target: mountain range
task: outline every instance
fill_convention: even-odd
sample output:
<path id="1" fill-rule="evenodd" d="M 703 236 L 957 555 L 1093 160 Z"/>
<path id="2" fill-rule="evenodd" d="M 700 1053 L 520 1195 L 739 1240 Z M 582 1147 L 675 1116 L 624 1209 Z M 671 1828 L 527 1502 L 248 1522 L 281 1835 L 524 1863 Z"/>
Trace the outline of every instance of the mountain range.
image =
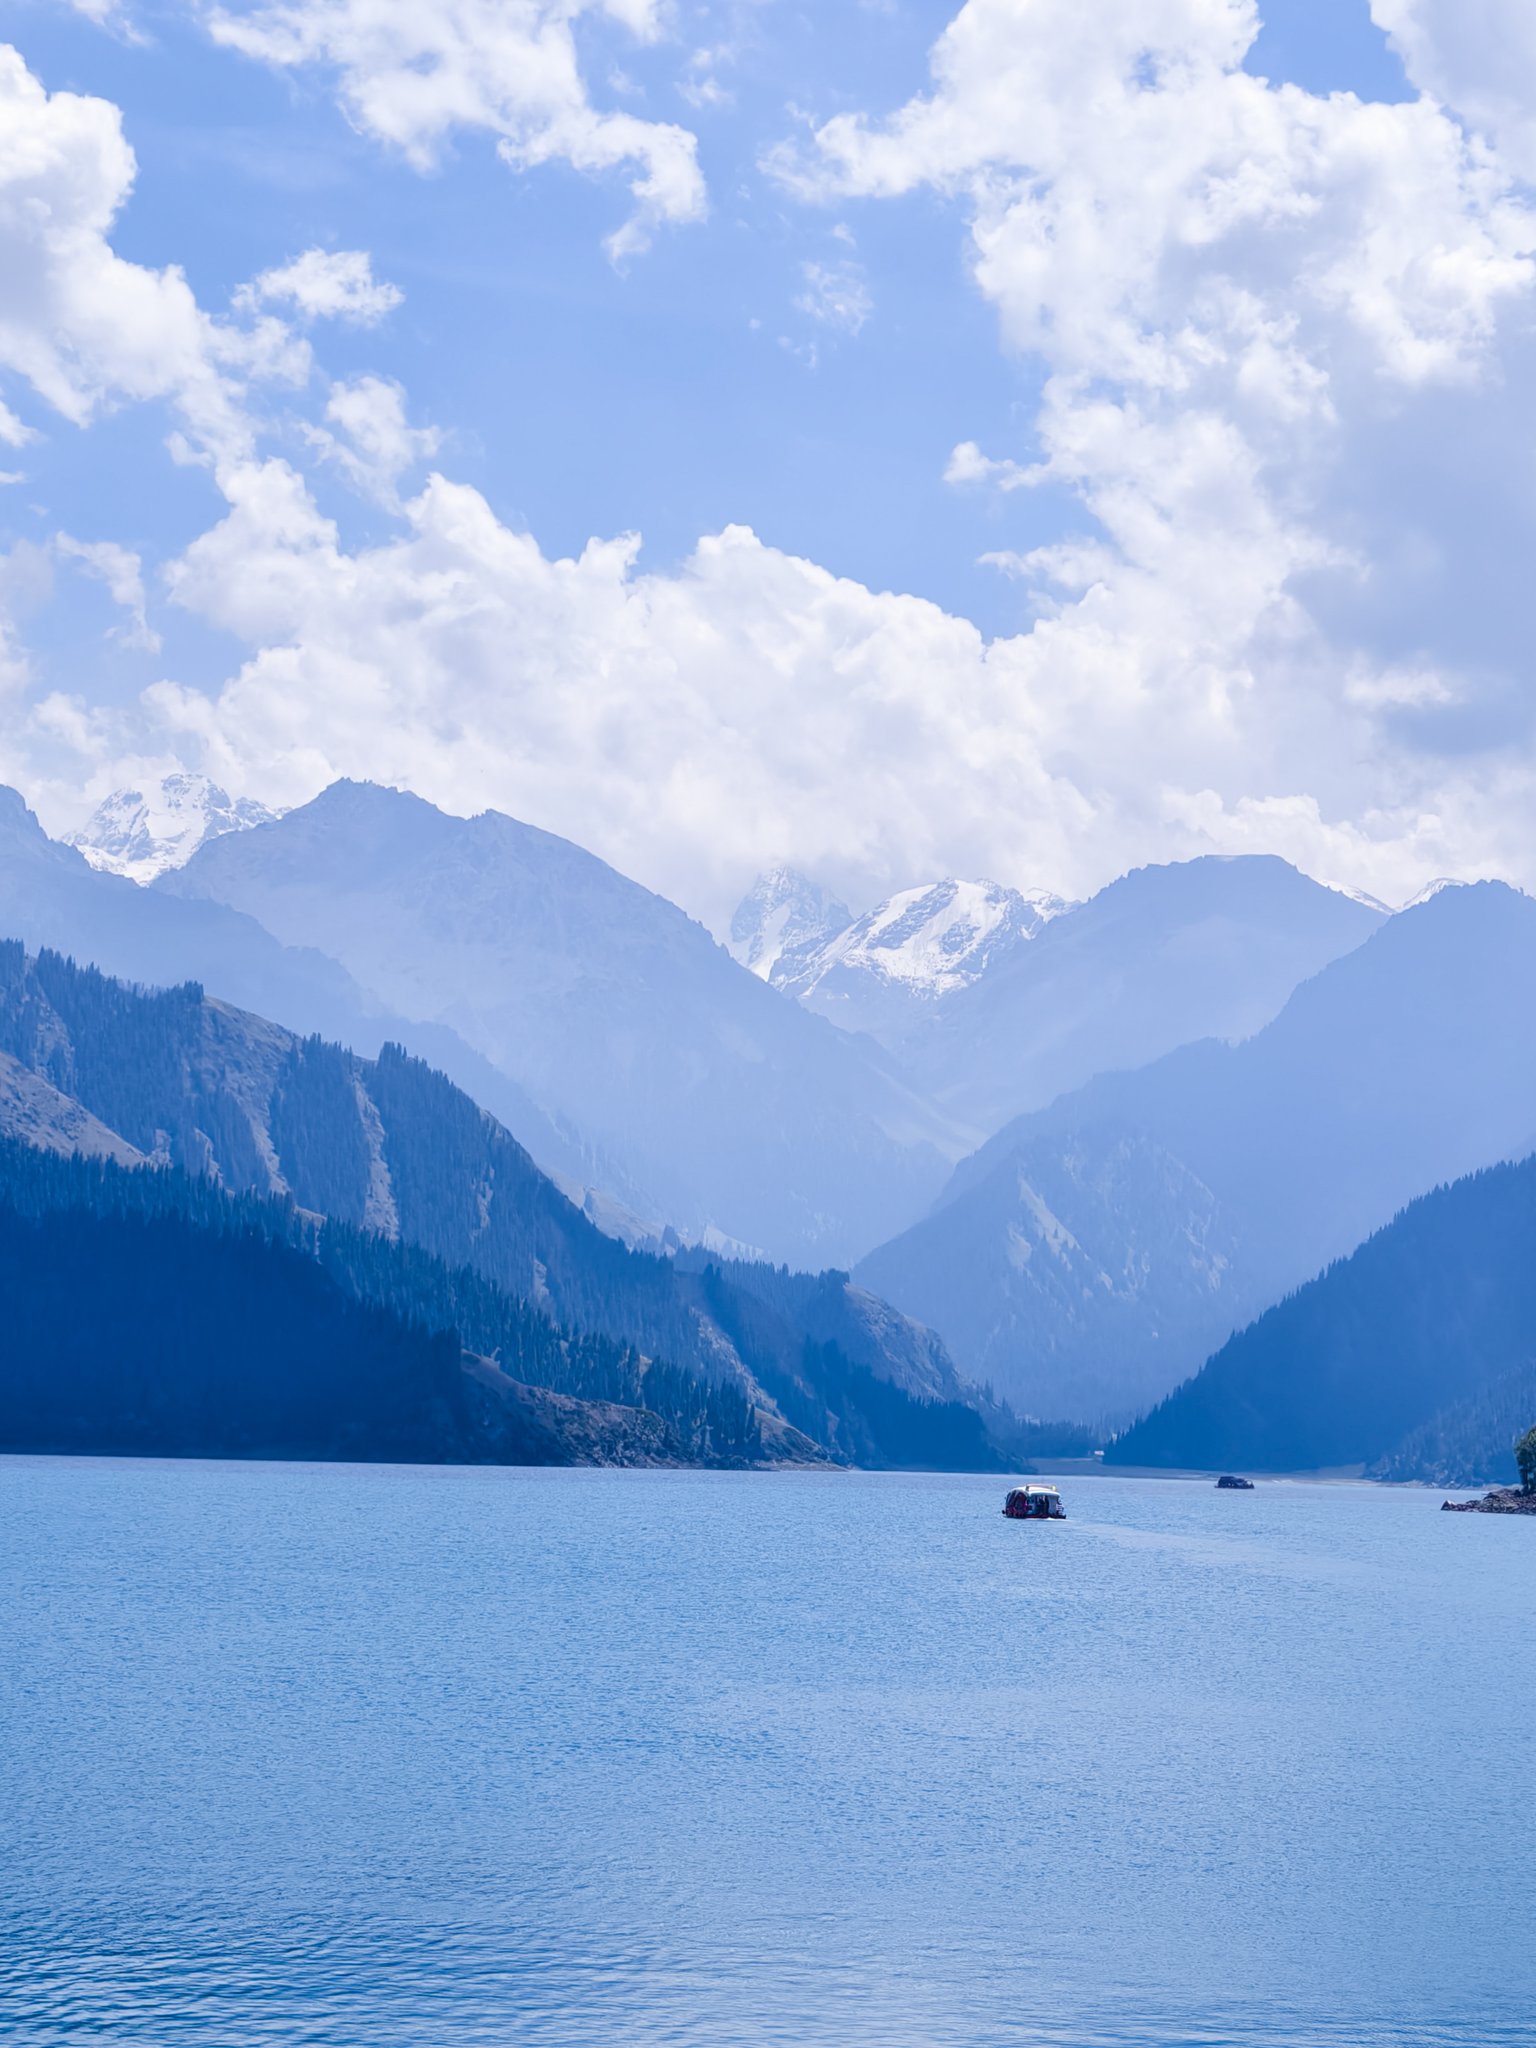
<path id="1" fill-rule="evenodd" d="M 928 1205 L 965 1147 L 960 1134 L 902 1081 L 876 1047 L 849 1037 L 764 985 L 681 911 L 570 843 L 494 812 L 460 820 L 402 792 L 342 782 L 273 824 L 211 840 L 153 890 L 186 904 L 213 902 L 250 916 L 287 945 L 314 949 L 337 961 L 379 1003 L 408 1018 L 450 1030 L 515 1083 L 557 1124 L 584 1133 L 610 1170 L 603 1184 L 629 1205 L 697 1239 L 711 1230 L 779 1260 L 843 1264 Z"/>
<path id="2" fill-rule="evenodd" d="M 1378 926 L 1364 944 L 1301 985 L 1272 1023 L 1242 1043 L 1197 1042 L 1131 1073 L 1111 1073 L 1006 1126 L 957 1170 L 933 1214 L 857 1265 L 859 1279 L 944 1334 L 962 1368 L 1024 1407 L 1125 1421 L 1191 1373 L 1236 1328 L 1379 1228 L 1400 1206 L 1438 1183 L 1527 1150 L 1536 1142 L 1536 1061 L 1531 1058 L 1531 1017 L 1536 1014 L 1536 902 L 1498 883 L 1446 889 Z"/>
<path id="3" fill-rule="evenodd" d="M 210 900 L 184 900 L 91 865 L 77 848 L 50 839 L 18 793 L 0 785 L 0 932 L 35 950 L 52 948 L 136 984 L 163 988 L 195 980 L 235 1005 L 275 1017 L 300 1034 L 316 1033 L 370 1055 L 388 1041 L 403 1045 L 445 1072 L 510 1127 L 581 1201 L 605 1167 L 576 1132 L 553 1119 L 522 1090 L 449 1028 L 399 1016 L 360 986 L 339 962 L 313 949 L 281 945 L 253 919 Z"/>
<path id="4" fill-rule="evenodd" d="M 1029 943 L 1004 952 L 995 969 L 957 990 L 902 1039 L 895 1053 L 907 1082 L 963 1123 L 989 1136 L 1015 1116 L 1037 1109 L 1105 1073 L 1139 1068 L 1184 1045 L 1206 1038 L 1242 1041 L 1269 1023 L 1299 984 L 1360 945 L 1388 919 L 1385 910 L 1314 882 L 1278 858 L 1208 856 L 1190 862 L 1137 869 L 1047 923 Z"/>
<path id="5" fill-rule="evenodd" d="M 209 998 L 195 985 L 152 991 L 132 989 L 47 951 L 30 958 L 18 942 L 0 942 L 0 1132 L 40 1148 L 188 1176 L 231 1198 L 271 1199 L 386 1244 L 411 1246 L 451 1271 L 466 1271 L 575 1337 L 604 1339 L 749 1406 L 770 1449 L 803 1436 L 825 1453 L 873 1462 L 925 1462 L 933 1443 L 970 1462 L 998 1462 L 975 1392 L 960 1381 L 941 1343 L 835 1272 L 810 1277 L 637 1254 L 595 1228 L 493 1119 L 441 1075 L 391 1044 L 373 1061 Z M 1006 1433 L 1012 1421 L 994 1409 L 990 1419 Z"/>
<path id="6" fill-rule="evenodd" d="M 34 1010 L 45 982 L 53 1036 L 0 1041 L 0 1129 L 44 1146 L 209 1178 L 235 1198 L 279 1199 L 470 1270 L 574 1339 L 613 1342 L 703 1385 L 723 1387 L 827 1456 L 907 1456 L 910 1416 L 870 1421 L 871 1386 L 1009 1432 L 984 1383 L 1026 1412 L 1116 1429 L 1159 1400 L 1264 1308 L 1351 1250 L 1424 1189 L 1536 1144 L 1524 1025 L 1536 987 L 1536 904 L 1501 886 L 1437 887 L 1399 916 L 1258 856 L 1135 870 L 1082 905 L 954 879 L 902 892 L 862 916 L 792 869 L 763 876 L 736 913 L 729 953 L 679 910 L 567 842 L 495 813 L 456 819 L 403 792 L 344 782 L 280 818 L 193 779 L 107 801 L 85 833 L 92 857 L 47 839 L 18 797 L 0 795 L 0 920 L 41 957 L 18 971 Z M 61 951 L 163 992 L 154 1028 L 103 998 L 106 1037 L 60 1001 Z M 96 1089 L 116 1033 L 157 1080 L 155 1116 Z"/>

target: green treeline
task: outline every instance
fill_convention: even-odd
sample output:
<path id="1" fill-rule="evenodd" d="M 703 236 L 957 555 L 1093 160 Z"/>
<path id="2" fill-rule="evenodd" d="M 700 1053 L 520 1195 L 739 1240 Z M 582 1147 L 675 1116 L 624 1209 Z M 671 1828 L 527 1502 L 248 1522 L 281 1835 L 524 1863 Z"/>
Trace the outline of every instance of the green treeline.
<path id="1" fill-rule="evenodd" d="M 1532 1417 L 1526 1413 L 1536 1360 L 1536 1159 L 1487 1169 L 1418 1199 L 1364 1245 L 1235 1336 L 1189 1381 L 1115 1442 L 1107 1456 L 1122 1463 L 1289 1470 L 1365 1465 L 1392 1477 L 1474 1482 L 1513 1476 L 1512 1438 Z"/>
<path id="2" fill-rule="evenodd" d="M 131 1412 L 159 1413 L 147 1389 L 157 1370 L 191 1403 L 206 1442 L 208 1405 L 223 1393 L 235 1414 L 252 1398 L 247 1375 L 271 1374 L 276 1388 L 307 1372 L 339 1391 L 330 1409 L 336 1448 L 323 1452 L 312 1432 L 287 1455 L 400 1455 L 408 1441 L 416 1455 L 474 1455 L 457 1374 L 461 1349 L 489 1358 L 511 1379 L 590 1400 L 648 1409 L 668 1422 L 676 1456 L 707 1462 L 741 1463 L 761 1454 L 755 1412 L 737 1387 L 715 1387 L 600 1336 L 571 1337 L 527 1304 L 502 1294 L 471 1269 L 452 1270 L 426 1252 L 301 1211 L 291 1200 L 227 1195 L 212 1182 L 169 1169 L 130 1170 L 96 1160 L 60 1157 L 0 1138 L 0 1226 L 13 1246 L 44 1245 L 49 1255 L 35 1268 L 19 1257 L 5 1273 L 6 1340 L 0 1362 L 3 1439 L 15 1446 L 21 1417 L 42 1415 L 42 1387 L 53 1385 L 90 1435 L 89 1407 L 77 1399 L 81 1373 L 104 1371 L 116 1348 L 122 1374 L 147 1378 Z M 390 1452 L 355 1449 L 356 1430 L 372 1428 L 390 1380 L 378 1356 L 414 1364 L 423 1394 L 415 1409 L 390 1396 Z M 343 1428 L 340 1389 L 350 1390 L 358 1420 Z M 316 1323 L 309 1337 L 295 1331 L 306 1304 Z M 166 1448 L 186 1449 L 172 1431 Z"/>
<path id="3" fill-rule="evenodd" d="M 766 1397 L 823 1452 L 872 1464 L 998 1465 L 987 1422 L 963 1401 L 926 1400 L 902 1387 L 906 1367 L 848 1312 L 846 1277 L 682 1262 L 632 1251 L 599 1231 L 540 1170 L 513 1137 L 440 1073 L 391 1044 L 373 1062 L 208 1000 L 198 986 L 141 991 L 46 951 L 29 960 L 19 944 L 0 942 L 0 1046 L 157 1163 L 158 1200 L 201 1228 L 225 1228 L 222 1200 L 236 1203 L 245 1223 L 292 1247 L 309 1230 L 305 1249 L 353 1295 L 457 1338 L 522 1383 L 646 1410 L 664 1419 L 679 1457 L 734 1464 L 764 1455 L 757 1403 Z"/>

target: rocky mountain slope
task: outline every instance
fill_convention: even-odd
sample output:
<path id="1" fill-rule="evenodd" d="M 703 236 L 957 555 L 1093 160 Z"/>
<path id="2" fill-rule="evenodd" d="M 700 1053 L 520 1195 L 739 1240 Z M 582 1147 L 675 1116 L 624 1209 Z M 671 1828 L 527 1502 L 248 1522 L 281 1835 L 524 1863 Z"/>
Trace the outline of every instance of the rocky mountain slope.
<path id="1" fill-rule="evenodd" d="M 778 867 L 760 876 L 738 906 L 730 927 L 730 949 L 734 957 L 763 980 L 773 982 L 783 963 L 794 963 L 817 952 L 853 922 L 853 912 L 832 894 L 791 868 Z"/>
<path id="2" fill-rule="evenodd" d="M 584 1131 L 624 1173 L 623 1199 L 695 1237 L 707 1229 L 797 1263 L 842 1263 L 927 1206 L 962 1147 L 957 1133 L 897 1079 L 880 1057 L 764 985 L 679 910 L 571 844 L 496 813 L 460 820 L 400 791 L 342 782 L 279 822 L 205 843 L 182 870 L 164 876 L 154 892 L 186 902 L 211 900 L 248 914 L 288 945 L 313 947 L 338 960 L 376 1000 L 405 1016 L 451 1029 L 521 1087 L 552 1118 Z"/>
<path id="3" fill-rule="evenodd" d="M 1302 985 L 1271 1024 L 1243 1044 L 1197 1043 L 1134 1073 L 1109 1074 L 1005 1128 L 958 1170 L 935 1213 L 858 1266 L 859 1279 L 944 1335 L 963 1369 L 1034 1411 L 1127 1419 L 1196 1369 L 1233 1329 L 1359 1243 L 1405 1203 L 1438 1183 L 1522 1152 L 1536 1135 L 1536 1072 L 1529 1021 L 1536 1012 L 1536 902 L 1496 883 L 1448 890 L 1380 925 L 1368 942 Z"/>

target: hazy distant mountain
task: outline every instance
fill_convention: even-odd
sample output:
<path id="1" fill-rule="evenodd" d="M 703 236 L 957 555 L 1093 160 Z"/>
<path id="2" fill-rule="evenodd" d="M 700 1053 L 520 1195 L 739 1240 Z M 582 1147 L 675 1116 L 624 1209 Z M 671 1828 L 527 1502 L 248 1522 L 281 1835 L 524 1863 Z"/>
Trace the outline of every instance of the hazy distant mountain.
<path id="1" fill-rule="evenodd" d="M 1199 1038 L 1246 1038 L 1270 1020 L 1300 982 L 1363 942 L 1384 920 L 1381 909 L 1315 883 L 1278 859 L 1258 856 L 1201 860 L 1135 870 L 1081 905 L 1052 917 L 1029 943 L 1006 948 L 989 969 L 920 1014 L 899 1042 L 900 1065 L 913 1084 L 966 1123 L 985 1133 L 1104 1072 L 1139 1067 Z"/>
<path id="2" fill-rule="evenodd" d="M 953 1132 L 866 1047 L 805 1012 L 740 965 L 679 910 L 568 842 L 495 813 L 460 820 L 402 792 L 343 782 L 275 824 L 208 842 L 156 893 L 214 899 L 249 913 L 287 943 L 321 948 L 393 1011 L 449 1027 L 516 1081 L 551 1115 L 584 1131 L 628 1176 L 622 1198 L 696 1236 L 708 1227 L 797 1263 L 841 1263 L 926 1207 L 960 1148 Z"/>
<path id="3" fill-rule="evenodd" d="M 1137 1072 L 1104 1075 L 1045 1109 L 1014 1121 L 957 1170 L 937 1211 L 858 1266 L 863 1282 L 944 1335 L 960 1367 L 1035 1412 L 1128 1417 L 1196 1369 L 1232 1330 L 1354 1246 L 1425 1189 L 1526 1149 L 1536 1129 L 1536 902 L 1497 883 L 1448 890 L 1382 924 L 1364 945 L 1299 987 L 1276 1020 L 1246 1043 L 1190 1045 Z"/>
<path id="4" fill-rule="evenodd" d="M 341 1226 L 411 1246 L 531 1304 L 570 1332 L 602 1338 L 683 1373 L 703 1394 L 723 1388 L 763 1412 L 770 1440 L 787 1415 L 826 1451 L 867 1463 L 997 1463 L 985 1423 L 939 1342 L 836 1272 L 809 1277 L 756 1269 L 749 1289 L 700 1254 L 683 1263 L 632 1252 L 602 1233 L 544 1176 L 510 1135 L 440 1074 L 389 1045 L 375 1062 L 206 997 L 194 986 L 149 992 L 131 989 L 47 952 L 30 961 L 16 942 L 0 942 L 0 1133 L 65 1149 L 114 1154 L 184 1171 L 235 1195 L 278 1196 Z M 692 1413 L 693 1397 L 672 1387 L 671 1421 Z M 484 1349 L 482 1335 L 462 1329 L 467 1348 Z M 5 1087 L 19 1069 L 38 1086 Z"/>
<path id="5" fill-rule="evenodd" d="M 205 840 L 274 820 L 280 813 L 250 798 L 235 799 L 204 775 L 175 772 L 142 789 L 122 789 L 105 798 L 82 829 L 65 835 L 64 843 L 77 847 L 93 867 L 145 882 L 183 863 Z"/>
<path id="6" fill-rule="evenodd" d="M 847 906 L 793 869 L 781 866 L 759 877 L 735 911 L 730 930 L 732 956 L 763 980 L 774 981 L 782 963 L 813 954 L 854 921 Z"/>
<path id="7" fill-rule="evenodd" d="M 1461 1485 L 1514 1478 L 1514 1435 L 1536 1423 L 1536 1159 L 1468 1177 L 1418 1200 L 1360 1248 L 1235 1336 L 1189 1381 L 1109 1449 L 1110 1460 L 1134 1464 L 1286 1470 L 1371 1464 L 1392 1477 Z"/>
<path id="8" fill-rule="evenodd" d="M 892 1047 L 930 1016 L 936 1005 L 996 970 L 1002 960 L 1070 906 L 1043 891 L 1028 895 L 985 881 L 948 880 L 898 893 L 855 920 L 845 917 L 835 930 L 806 916 L 786 924 L 784 941 L 771 948 L 754 936 L 753 950 L 768 963 L 765 974 L 772 984 L 846 1030 L 867 1032 Z M 783 872 L 760 883 L 737 912 L 731 929 L 758 932 L 755 905 L 783 892 Z"/>
<path id="9" fill-rule="evenodd" d="M 49 838 L 16 791 L 0 786 L 0 937 L 21 940 L 32 952 L 48 946 L 130 981 L 165 987 L 194 979 L 227 1001 L 267 1016 L 300 1033 L 314 1032 L 369 1055 L 393 1040 L 439 1067 L 509 1127 L 581 1203 L 594 1183 L 605 1192 L 590 1201 L 605 1223 L 637 1199 L 617 1163 L 604 1157 L 576 1126 L 549 1116 L 513 1081 L 446 1026 L 404 1018 L 361 988 L 340 963 L 311 948 L 284 947 L 253 919 L 218 902 L 180 898 L 92 868 L 79 851 Z M 643 1235 L 659 1226 L 650 1219 L 635 1228 Z"/>

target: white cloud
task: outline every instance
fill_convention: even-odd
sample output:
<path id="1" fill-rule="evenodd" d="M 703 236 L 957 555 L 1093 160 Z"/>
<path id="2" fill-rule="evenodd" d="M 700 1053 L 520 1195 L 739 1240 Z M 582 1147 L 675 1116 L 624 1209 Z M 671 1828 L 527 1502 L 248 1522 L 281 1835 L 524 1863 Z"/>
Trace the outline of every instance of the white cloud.
<path id="1" fill-rule="evenodd" d="M 374 325 L 402 303 L 403 295 L 391 282 L 373 279 L 370 255 L 365 251 L 327 251 L 312 247 L 286 266 L 265 271 L 237 294 L 237 301 L 253 305 L 263 301 L 287 302 L 308 318 L 334 318 L 358 325 Z"/>
<path id="2" fill-rule="evenodd" d="M 244 328 L 213 321 L 201 310 L 179 267 L 154 269 L 120 259 L 107 238 L 133 183 L 136 166 L 115 105 L 62 91 L 49 95 L 14 49 L 0 44 L 0 369 L 21 376 L 53 410 L 80 426 L 116 400 L 169 400 L 202 446 L 221 452 L 248 450 L 252 437 L 241 406 L 244 388 L 256 378 L 300 379 L 308 374 L 308 351 L 276 320 L 261 319 Z M 5 413 L 6 438 L 13 438 L 14 414 Z"/>
<path id="3" fill-rule="evenodd" d="M 1434 873 L 1536 862 L 1536 810 L 1528 761 L 1508 764 L 1497 803 L 1474 774 L 1453 775 L 1374 745 L 1380 710 L 1421 700 L 1425 686 L 1408 674 L 1377 686 L 1365 671 L 1342 693 L 1319 658 L 1306 686 L 1280 696 L 1234 682 L 1234 649 L 1266 596 L 1299 676 L 1317 651 L 1273 584 L 1272 537 L 1262 528 L 1238 534 L 1229 557 L 1237 584 L 1194 601 L 1200 566 L 1156 558 L 1128 589 L 1087 591 L 1068 614 L 989 645 L 971 624 L 919 599 L 878 593 L 766 546 L 741 527 L 704 540 L 676 574 L 642 574 L 634 538 L 591 543 L 578 559 L 549 560 L 530 537 L 502 525 L 476 490 L 435 477 L 409 505 L 399 539 L 349 552 L 292 467 L 274 460 L 224 469 L 231 510 L 169 572 L 173 600 L 247 645 L 250 658 L 213 697 L 166 682 L 147 692 L 137 720 L 109 737 L 131 759 L 177 750 L 229 784 L 281 803 L 302 800 L 340 773 L 401 782 L 460 812 L 494 805 L 571 836 L 719 924 L 770 846 L 867 895 L 930 872 L 987 872 L 1082 891 L 1141 859 L 1263 847 L 1384 896 L 1405 896 Z M 1191 473 L 1169 484 L 1175 498 L 1222 488 L 1223 448 L 1215 441 L 1183 458 Z M 98 786 L 105 733 L 77 706 Z M 72 710 L 57 698 L 48 714 L 62 737 Z"/>
<path id="4" fill-rule="evenodd" d="M 83 570 L 105 586 L 113 602 L 129 614 L 127 624 L 117 629 L 116 636 L 124 645 L 152 652 L 158 650 L 161 638 L 148 624 L 141 560 L 137 552 L 112 541 L 84 542 L 62 531 L 54 537 L 54 550 L 62 557 L 78 562 Z"/>
<path id="5" fill-rule="evenodd" d="M 342 468 L 360 491 L 397 510 L 399 480 L 409 470 L 437 453 L 441 437 L 434 428 L 411 428 L 406 417 L 404 390 L 396 382 L 367 375 L 353 381 L 333 383 L 324 415 L 336 431 L 310 429 L 310 440 Z"/>
<path id="6" fill-rule="evenodd" d="M 0 401 L 0 442 L 13 447 L 20 447 L 35 438 L 34 434 L 4 403 Z"/>
<path id="7" fill-rule="evenodd" d="M 1497 144 L 1502 155 L 1527 178 L 1536 179 L 1536 13 L 1527 0 L 1370 0 L 1372 17 L 1388 35 L 1415 83 L 1464 115 L 1472 126 Z"/>
<path id="8" fill-rule="evenodd" d="M 707 205 L 693 135 L 681 127 L 594 107 L 580 67 L 573 25 L 581 14 L 604 13 L 644 40 L 661 33 L 660 0 L 290 0 L 237 11 L 221 7 L 208 18 L 215 39 L 252 57 L 282 67 L 320 65 L 336 71 L 341 105 L 357 128 L 401 150 L 419 170 L 435 167 L 449 138 L 462 129 L 490 132 L 508 164 L 522 170 L 560 159 L 583 173 L 599 173 L 630 166 L 635 211 L 605 244 L 616 262 L 644 250 L 658 224 L 702 219 Z"/>
<path id="9" fill-rule="evenodd" d="M 1046 372 L 1027 462 L 963 441 L 950 457 L 947 480 L 1013 491 L 1048 482 L 1074 495 L 1095 522 L 1091 535 L 985 559 L 1035 585 L 1045 614 L 1032 634 L 993 653 L 1072 712 L 1047 743 L 1113 811 L 1120 736 L 1138 733 L 1163 819 L 1203 833 L 1282 819 L 1293 840 L 1341 819 L 1365 842 L 1401 830 L 1404 844 L 1470 824 L 1465 802 L 1430 803 L 1426 789 L 1528 784 L 1528 752 L 1499 767 L 1435 749 L 1455 716 L 1477 729 L 1481 683 L 1431 647 L 1408 656 L 1330 640 L 1337 619 L 1375 600 L 1421 546 L 1411 522 L 1439 511 L 1396 483 L 1370 489 L 1382 449 L 1397 441 L 1422 450 L 1425 500 L 1465 423 L 1445 394 L 1498 409 L 1502 351 L 1524 349 L 1536 271 L 1536 219 L 1506 164 L 1431 99 L 1390 106 L 1272 86 L 1240 69 L 1259 22 L 1251 0 L 968 0 L 932 49 L 932 87 L 883 121 L 842 113 L 768 162 L 804 198 L 895 197 L 929 186 L 956 196 L 967 210 L 975 282 L 998 311 L 1004 342 Z M 1530 441 L 1515 413 L 1499 460 L 1513 467 Z M 1397 11 L 1451 15 L 1435 0 Z"/>
<path id="10" fill-rule="evenodd" d="M 802 264 L 803 290 L 795 301 L 797 308 L 823 324 L 848 335 L 856 335 L 866 323 L 873 309 L 873 302 L 862 267 L 850 259 L 829 264 L 809 260 Z"/>
<path id="11" fill-rule="evenodd" d="M 1010 458 L 996 459 L 987 457 L 975 441 L 966 441 L 954 447 L 944 473 L 944 481 L 953 486 L 989 483 L 1005 492 L 1028 486 L 1038 480 L 1036 472 Z"/>
<path id="12" fill-rule="evenodd" d="M 1397 505 L 1339 496 L 1372 432 L 1431 455 L 1464 417 L 1435 407 L 1500 405 L 1499 353 L 1532 299 L 1532 220 L 1499 161 L 1431 103 L 1381 108 L 1269 87 L 1237 70 L 1255 16 L 1236 0 L 971 0 L 939 46 L 933 91 L 884 124 L 840 119 L 782 173 L 813 194 L 953 190 L 968 213 L 974 271 L 1010 342 L 1043 365 L 1044 397 L 1018 457 L 965 441 L 950 458 L 950 480 L 1015 492 L 1043 482 L 1078 500 L 1086 534 L 993 557 L 1032 586 L 1038 622 L 995 642 L 930 603 L 866 589 L 728 527 L 671 574 L 643 573 L 632 537 L 552 561 L 469 488 L 438 477 L 402 506 L 399 480 L 436 448 L 394 383 L 367 377 L 331 386 L 319 449 L 405 521 L 395 539 L 351 550 L 289 464 L 228 455 L 217 472 L 230 509 L 171 569 L 173 600 L 241 642 L 246 660 L 212 695 L 164 682 L 129 720 L 52 696 L 35 721 L 108 783 L 112 761 L 195 755 L 223 782 L 279 802 L 301 800 L 341 772 L 403 782 L 460 811 L 492 803 L 574 837 L 717 922 L 771 847 L 860 897 L 937 872 L 991 873 L 1079 893 L 1136 861 L 1208 851 L 1269 851 L 1396 901 L 1437 873 L 1494 870 L 1536 879 L 1536 769 L 1529 730 L 1496 749 L 1436 737 L 1476 699 L 1476 674 L 1436 650 L 1375 650 L 1335 631 L 1318 592 L 1394 591 Z M 404 82 L 396 132 L 376 108 L 364 123 L 428 158 L 457 125 L 495 126 L 502 116 L 431 62 Z M 339 3 L 293 19 L 311 42 L 283 61 L 344 60 L 335 36 L 374 34 Z M 379 29 L 403 49 L 398 0 L 380 0 Z M 458 37 L 482 17 L 449 8 L 438 33 Z M 428 119 L 411 96 L 434 78 L 444 104 Z M 1529 440 L 1501 431 L 1515 465 Z"/>

